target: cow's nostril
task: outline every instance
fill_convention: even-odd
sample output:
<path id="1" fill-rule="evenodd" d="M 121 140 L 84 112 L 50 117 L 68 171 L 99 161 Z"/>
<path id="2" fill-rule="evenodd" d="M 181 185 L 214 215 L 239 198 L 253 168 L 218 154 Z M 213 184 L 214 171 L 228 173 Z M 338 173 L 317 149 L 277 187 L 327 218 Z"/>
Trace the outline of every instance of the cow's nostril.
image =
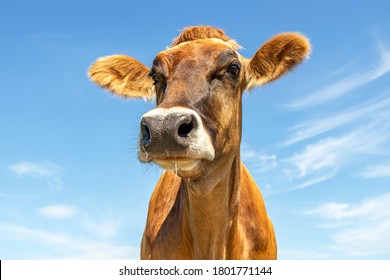
<path id="1" fill-rule="evenodd" d="M 141 143 L 144 147 L 145 146 L 149 144 L 151 140 L 151 136 L 149 128 L 145 120 L 142 120 L 141 123 L 141 136 L 142 134 Z"/>
<path id="2" fill-rule="evenodd" d="M 190 123 L 184 123 L 180 125 L 178 131 L 178 135 L 181 137 L 188 137 L 188 136 L 192 130 L 193 130 L 194 126 L 192 121 L 188 122 Z"/>

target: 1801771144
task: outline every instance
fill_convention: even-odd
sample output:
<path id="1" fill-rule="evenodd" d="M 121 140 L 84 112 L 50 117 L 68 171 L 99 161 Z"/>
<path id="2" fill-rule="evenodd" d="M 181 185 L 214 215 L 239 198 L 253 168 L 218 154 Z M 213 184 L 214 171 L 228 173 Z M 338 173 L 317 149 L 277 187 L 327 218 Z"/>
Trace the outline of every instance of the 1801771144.
<path id="1" fill-rule="evenodd" d="M 229 275 L 233 276 L 246 275 L 260 276 L 261 275 L 272 275 L 272 268 L 270 267 L 261 267 L 237 266 L 233 266 L 231 267 L 213 267 L 213 275 Z"/>

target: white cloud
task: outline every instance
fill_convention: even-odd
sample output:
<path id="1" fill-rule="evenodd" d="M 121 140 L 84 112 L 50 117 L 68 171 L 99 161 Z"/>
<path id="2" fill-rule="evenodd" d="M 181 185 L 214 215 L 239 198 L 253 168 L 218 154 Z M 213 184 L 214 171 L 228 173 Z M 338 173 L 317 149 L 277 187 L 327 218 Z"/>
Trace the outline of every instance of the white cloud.
<path id="1" fill-rule="evenodd" d="M 108 218 L 102 219 L 97 222 L 92 221 L 89 217 L 85 216 L 82 219 L 82 226 L 84 230 L 89 232 L 92 233 L 100 238 L 112 238 L 116 236 L 117 235 L 120 228 L 120 224 L 118 220 L 112 218 Z"/>
<path id="2" fill-rule="evenodd" d="M 30 176 L 45 177 L 54 176 L 60 174 L 63 170 L 60 166 L 54 163 L 50 162 L 36 163 L 27 161 L 23 161 L 9 166 L 9 170 L 19 176 Z"/>
<path id="3" fill-rule="evenodd" d="M 140 258 L 140 250 L 139 248 L 126 245 L 122 245 L 105 242 L 75 242 L 71 244 L 67 247 L 58 248 L 58 251 L 61 253 L 60 258 L 63 259 L 69 259 L 102 260 L 109 260 L 116 259 L 120 260 L 127 259 L 133 259 L 135 260 Z"/>
<path id="4" fill-rule="evenodd" d="M 241 149 L 240 154 L 242 162 L 243 161 L 251 160 L 257 157 L 257 152 L 249 147 L 247 144 L 243 143 L 242 145 L 241 143 Z"/>
<path id="5" fill-rule="evenodd" d="M 377 79 L 388 73 L 390 70 L 390 50 L 381 47 L 380 52 L 380 60 L 377 67 L 368 71 L 361 73 L 354 74 L 344 78 L 318 91 L 311 95 L 301 99 L 297 100 L 286 105 L 287 108 L 294 110 L 298 110 L 322 104 L 338 98 L 361 86 Z"/>
<path id="6" fill-rule="evenodd" d="M 306 181 L 297 185 L 297 186 L 292 187 L 274 191 L 273 190 L 272 194 L 279 194 L 287 192 L 301 189 L 309 187 L 317 184 L 321 182 L 329 179 L 333 177 L 337 173 L 337 169 L 326 174 L 322 175 L 309 179 Z"/>
<path id="7" fill-rule="evenodd" d="M 321 118 L 307 120 L 293 127 L 289 131 L 293 132 L 291 136 L 282 145 L 287 146 L 313 137 L 324 133 L 336 128 L 349 124 L 363 121 L 365 122 L 379 118 L 383 118 L 384 114 L 388 118 L 390 115 L 390 97 L 385 98 L 381 97 L 352 109 L 338 114 L 333 112 L 332 115 L 325 116 Z"/>
<path id="8" fill-rule="evenodd" d="M 390 177 L 390 164 L 384 164 L 380 165 L 370 165 L 366 167 L 366 168 L 360 175 L 365 178 L 373 178 L 386 177 Z"/>
<path id="9" fill-rule="evenodd" d="M 0 235 L 2 238 L 6 238 L 12 242 L 12 240 L 23 241 L 44 246 L 43 250 L 32 254 L 26 250 L 25 254 L 31 259 L 100 259 L 104 260 L 115 259 L 139 259 L 139 248 L 126 245 L 117 244 L 103 240 L 92 240 L 92 238 L 87 241 L 78 239 L 66 234 L 60 233 L 55 233 L 23 226 L 11 224 L 0 224 Z"/>
<path id="10" fill-rule="evenodd" d="M 343 137 L 337 138 L 329 138 L 322 140 L 315 144 L 311 144 L 306 147 L 304 151 L 284 160 L 284 161 L 292 166 L 296 169 L 296 172 L 290 172 L 290 174 L 295 174 L 294 177 L 297 178 L 302 178 L 309 174 L 325 169 L 327 170 L 331 169 L 335 169 L 339 168 L 341 161 L 341 153 L 344 151 L 340 148 L 343 148 L 351 137 L 348 135 Z"/>
<path id="11" fill-rule="evenodd" d="M 273 169 L 277 167 L 277 159 L 276 155 L 265 153 L 267 152 L 261 151 L 263 152 L 258 152 L 249 147 L 247 144 L 243 143 L 241 146 L 241 153 L 240 151 L 241 160 L 250 167 L 250 170 L 255 173 L 263 173 L 268 172 Z"/>
<path id="12" fill-rule="evenodd" d="M 60 219 L 67 218 L 71 217 L 77 214 L 77 208 L 71 205 L 57 204 L 55 205 L 51 205 L 44 207 L 38 209 L 38 211 L 42 216 L 50 218 L 56 218 Z"/>
<path id="13" fill-rule="evenodd" d="M 0 224 L 0 229 L 1 235 L 5 236 L 12 239 L 18 239 L 31 241 L 45 243 L 51 243 L 62 244 L 70 242 L 71 240 L 67 235 L 60 233 L 52 233 L 36 229 L 34 229 L 18 225 L 8 224 Z"/>
<path id="14" fill-rule="evenodd" d="M 319 208 L 305 212 L 307 214 L 317 214 L 324 218 L 337 220 L 338 221 L 341 219 L 345 218 L 347 216 L 346 213 L 349 209 L 351 205 L 344 203 L 338 203 L 332 202 L 330 203 L 326 203 L 320 206 Z"/>
<path id="15" fill-rule="evenodd" d="M 380 222 L 370 223 L 363 225 L 358 225 L 345 230 L 341 231 L 334 236 L 334 243 L 331 247 L 333 250 L 341 252 L 351 256 L 361 257 L 378 255 L 383 254 L 388 254 L 390 251 L 390 245 L 389 241 L 390 235 L 390 223 L 389 218 Z"/>
<path id="16" fill-rule="evenodd" d="M 328 253 L 327 253 L 310 250 L 294 249 L 282 249 L 278 251 L 278 259 L 285 260 L 325 260 L 332 259 L 335 257 Z"/>
<path id="17" fill-rule="evenodd" d="M 315 185 L 336 176 L 342 168 L 374 156 L 386 156 L 390 155 L 390 106 L 389 89 L 378 97 L 369 97 L 370 101 L 344 111 L 325 115 L 313 118 L 309 117 L 289 129 L 289 133 L 282 145 L 286 149 L 293 145 L 310 139 L 311 141 L 301 150 L 294 149 L 294 154 L 279 160 L 278 164 L 282 169 L 282 173 L 291 183 L 297 185 L 275 192 L 279 193 L 300 189 Z M 380 58 L 376 68 L 360 73 L 348 76 L 308 97 L 290 104 L 289 109 L 301 109 L 321 104 L 338 98 L 349 92 L 390 72 L 390 50 L 383 47 L 380 50 Z M 372 177 L 387 177 L 390 173 L 387 166 L 368 166 L 360 175 L 365 178 Z M 319 135 L 325 135 L 320 139 Z"/>
<path id="18" fill-rule="evenodd" d="M 72 205 L 60 204 L 53 204 L 38 209 L 39 214 L 46 218 L 57 219 L 64 219 L 73 217 L 77 216 L 74 222 L 79 225 L 80 228 L 91 235 L 97 238 L 108 239 L 116 237 L 121 227 L 121 222 L 117 218 L 112 215 L 104 214 L 103 217 L 93 218 L 86 212 Z M 94 215 L 98 216 L 97 214 Z"/>
<path id="19" fill-rule="evenodd" d="M 315 128 L 315 123 L 308 123 L 307 128 L 313 132 L 318 133 L 323 127 L 324 131 L 337 126 L 337 119 L 351 119 L 359 123 L 348 130 L 343 129 L 340 136 L 335 134 L 310 143 L 298 151 L 295 147 L 291 148 L 294 153 L 283 158 L 265 151 L 258 152 L 244 143 L 241 149 L 242 159 L 252 173 L 259 173 L 266 174 L 266 178 L 261 178 L 262 182 L 267 179 L 266 183 L 273 186 L 285 186 L 278 189 L 273 188 L 270 193 L 277 194 L 310 187 L 335 177 L 342 168 L 373 157 L 390 155 L 390 121 L 390 99 L 381 97 L 372 102 L 365 104 L 338 116 L 329 119 L 323 118 L 320 122 L 319 128 Z M 364 177 L 389 176 L 389 166 L 370 166 L 360 175 Z M 304 132 L 302 139 L 309 138 L 311 133 Z M 285 153 L 291 147 L 285 147 Z M 292 142 L 298 141 L 296 137 Z"/>
<path id="20" fill-rule="evenodd" d="M 335 232 L 333 235 L 333 242 L 330 247 L 336 251 L 344 253 L 350 256 L 373 256 L 390 252 L 390 192 L 380 196 L 369 198 L 357 204 L 332 202 L 326 203 L 315 209 L 305 212 L 306 215 L 317 215 L 323 219 L 327 225 L 330 221 Z"/>
<path id="21" fill-rule="evenodd" d="M 347 162 L 353 160 L 355 156 L 363 154 L 385 154 L 389 153 L 389 149 L 388 144 L 390 140 L 390 124 L 386 118 L 379 118 L 372 123 L 339 137 L 329 137 L 321 140 L 314 144 L 310 144 L 302 151 L 282 161 L 292 166 L 296 171 L 290 171 L 291 174 L 296 174 L 295 178 L 302 178 L 308 175 L 324 172 L 334 171 Z"/>
<path id="22" fill-rule="evenodd" d="M 44 178 L 49 186 L 51 187 L 51 190 L 58 191 L 63 189 L 63 185 L 62 183 L 61 176 L 64 171 L 62 167 L 52 162 L 46 161 L 39 163 L 32 162 L 28 161 L 22 161 L 17 163 L 13 164 L 8 167 L 9 171 L 10 171 L 20 177 L 33 177 Z"/>

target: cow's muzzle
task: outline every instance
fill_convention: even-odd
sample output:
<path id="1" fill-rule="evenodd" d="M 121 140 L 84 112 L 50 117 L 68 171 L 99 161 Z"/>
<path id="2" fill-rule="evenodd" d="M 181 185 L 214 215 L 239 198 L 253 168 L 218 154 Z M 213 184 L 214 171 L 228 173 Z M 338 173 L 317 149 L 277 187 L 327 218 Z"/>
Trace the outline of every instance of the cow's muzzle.
<path id="1" fill-rule="evenodd" d="M 176 168 L 189 169 L 194 166 L 196 162 L 202 159 L 213 160 L 215 152 L 209 135 L 204 127 L 201 119 L 197 112 L 188 108 L 178 107 L 173 107 L 168 109 L 162 108 L 157 108 L 150 111 L 142 116 L 140 123 L 139 150 L 138 154 L 140 161 L 145 162 L 154 161 L 165 169 L 172 170 Z"/>

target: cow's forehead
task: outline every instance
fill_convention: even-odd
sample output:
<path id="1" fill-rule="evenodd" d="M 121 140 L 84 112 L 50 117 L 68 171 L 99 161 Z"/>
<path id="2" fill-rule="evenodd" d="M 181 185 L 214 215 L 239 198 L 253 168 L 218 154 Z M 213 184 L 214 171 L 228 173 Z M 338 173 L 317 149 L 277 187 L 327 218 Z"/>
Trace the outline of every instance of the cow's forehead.
<path id="1" fill-rule="evenodd" d="M 208 54 L 212 57 L 212 54 L 217 55 L 223 52 L 230 51 L 237 54 L 237 58 L 239 55 L 238 50 L 240 47 L 234 40 L 224 41 L 220 39 L 214 38 L 209 38 L 207 39 L 199 39 L 185 42 L 173 47 L 171 47 L 159 53 L 156 57 L 162 59 L 166 60 L 172 58 L 185 58 L 186 55 L 191 56 L 199 54 L 199 55 L 203 55 Z"/>

